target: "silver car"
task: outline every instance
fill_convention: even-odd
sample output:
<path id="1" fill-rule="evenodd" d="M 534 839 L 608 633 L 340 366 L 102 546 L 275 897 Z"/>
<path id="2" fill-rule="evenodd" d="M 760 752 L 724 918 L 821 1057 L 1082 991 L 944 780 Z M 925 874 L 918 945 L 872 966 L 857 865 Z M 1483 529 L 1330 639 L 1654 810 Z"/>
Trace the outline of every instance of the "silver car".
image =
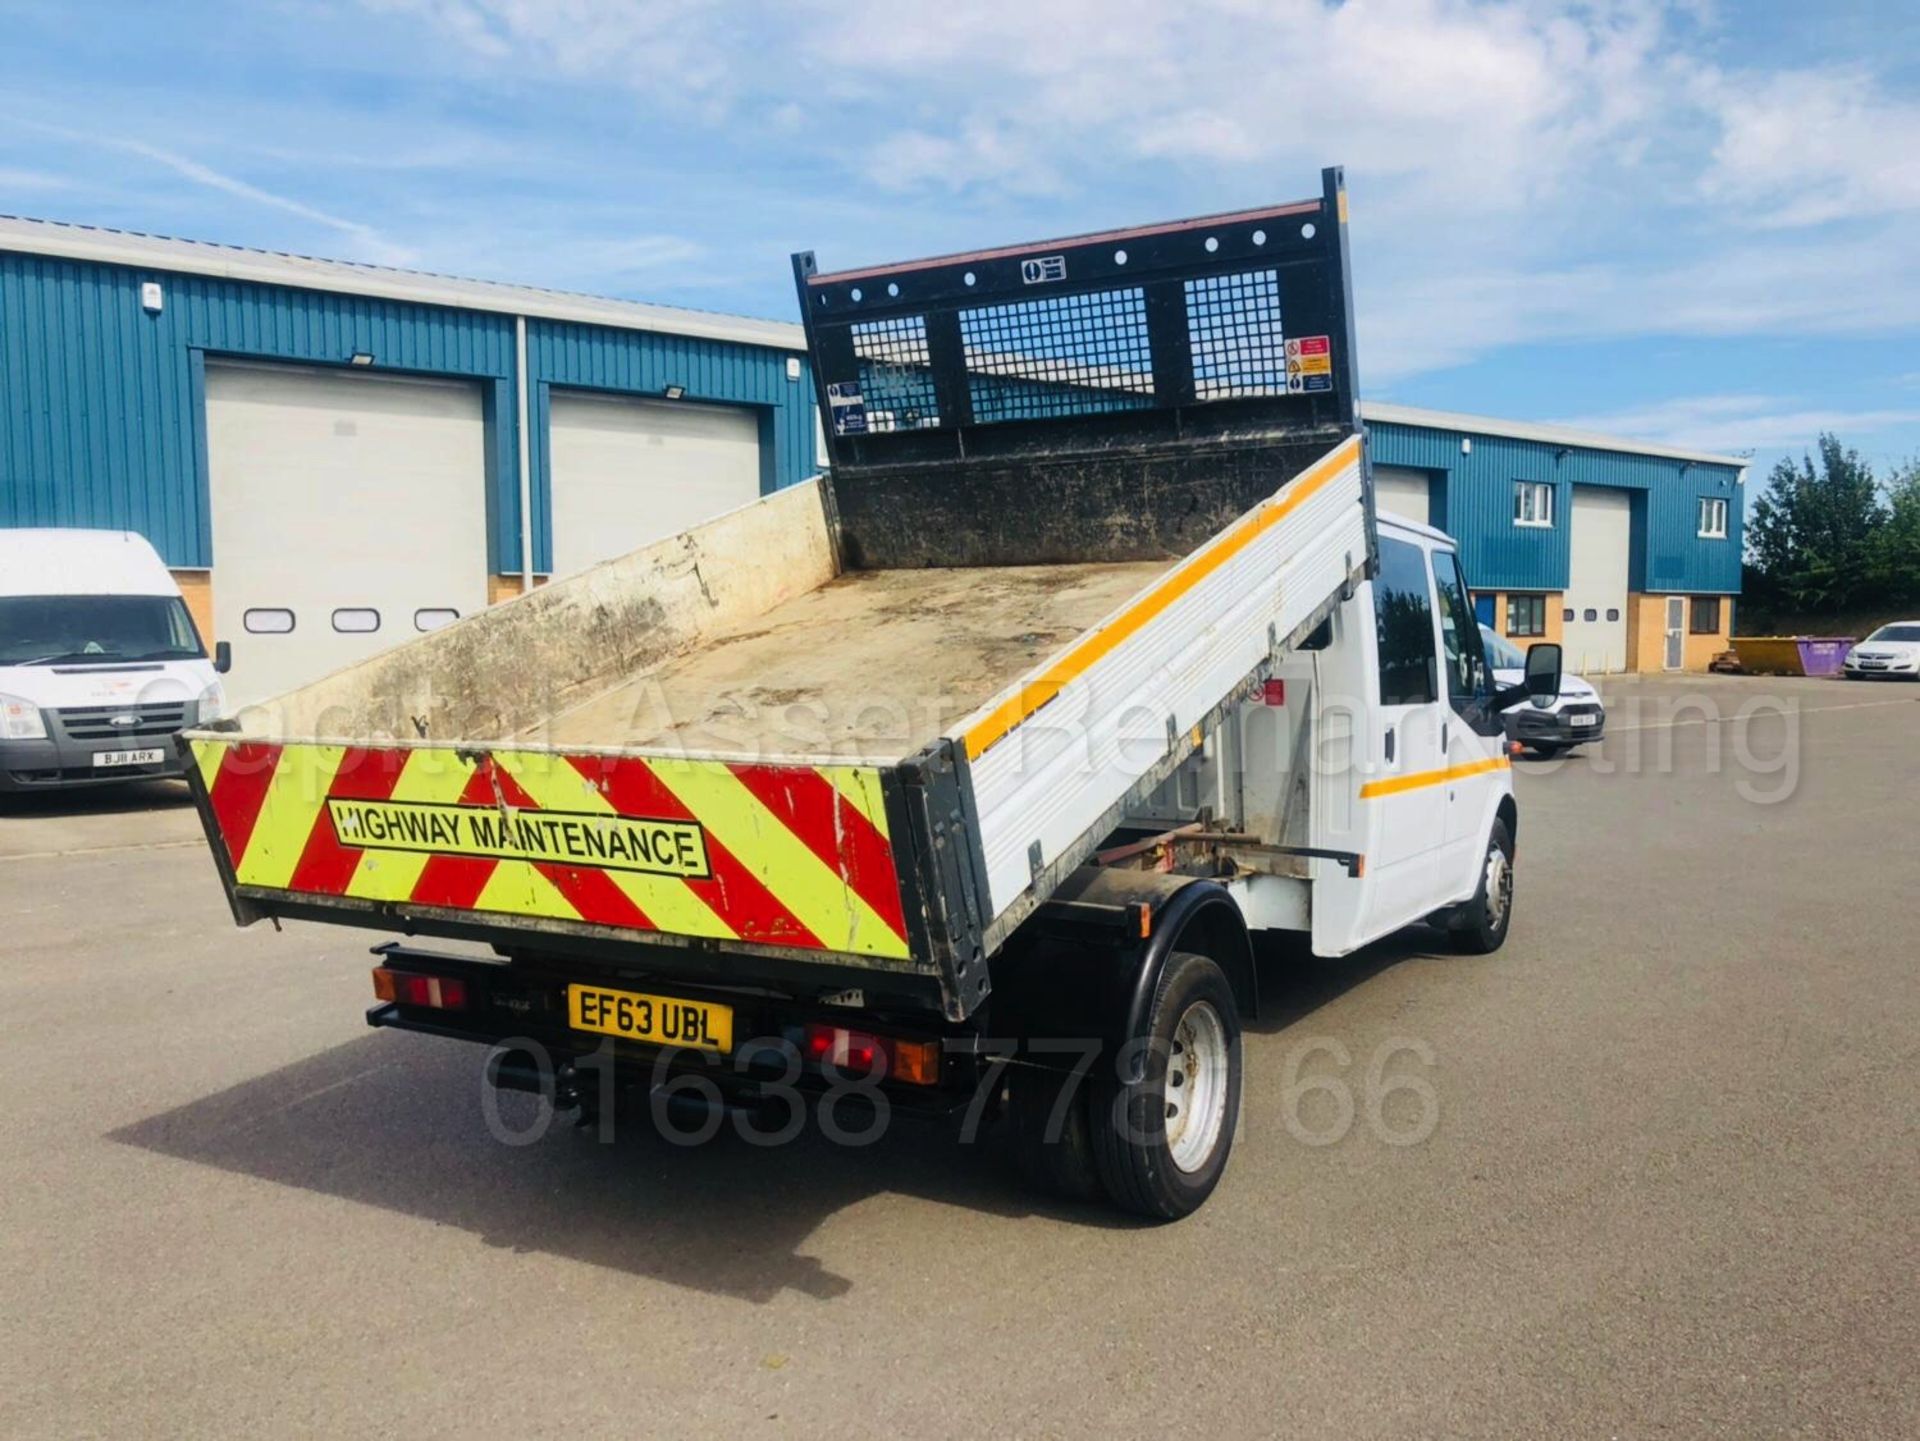
<path id="1" fill-rule="evenodd" d="M 1844 661 L 1843 674 L 1850 679 L 1885 677 L 1920 679 L 1920 621 L 1899 621 L 1884 625 L 1853 647 Z"/>
<path id="2" fill-rule="evenodd" d="M 1602 739 L 1606 714 L 1599 693 L 1587 680 L 1575 675 L 1564 673 L 1558 693 L 1551 702 L 1534 701 L 1506 711 L 1504 718 L 1508 736 L 1541 756 L 1553 756 L 1582 744 Z M 1525 657 L 1520 649 L 1485 625 L 1479 626 L 1487 659 L 1499 686 L 1519 685 L 1524 677 Z"/>

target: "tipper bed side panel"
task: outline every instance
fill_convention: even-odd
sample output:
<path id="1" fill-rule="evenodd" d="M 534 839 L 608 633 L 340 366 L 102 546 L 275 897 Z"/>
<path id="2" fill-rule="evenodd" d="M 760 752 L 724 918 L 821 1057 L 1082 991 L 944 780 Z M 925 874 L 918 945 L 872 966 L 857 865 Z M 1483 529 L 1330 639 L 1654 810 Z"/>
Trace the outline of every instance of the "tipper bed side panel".
<path id="1" fill-rule="evenodd" d="M 274 914 L 276 903 L 317 897 L 354 912 L 401 920 L 425 914 L 470 913 L 542 928 L 653 940 L 705 941 L 803 956 L 824 953 L 870 965 L 912 964 L 914 926 L 908 923 L 890 813 L 894 777 L 872 766 L 732 763 L 683 757 L 579 755 L 537 750 L 263 743 L 200 736 L 190 738 L 196 795 L 233 897 L 254 914 Z"/>
<path id="2" fill-rule="evenodd" d="M 1194 729 L 1266 664 L 1273 651 L 1363 572 L 1369 542 L 1361 440 L 1355 436 L 1297 477 L 967 724 L 961 736 L 968 757 L 990 912 L 998 935 L 1037 900 L 1036 879 L 1082 861 L 1141 778 L 1194 746 Z"/>

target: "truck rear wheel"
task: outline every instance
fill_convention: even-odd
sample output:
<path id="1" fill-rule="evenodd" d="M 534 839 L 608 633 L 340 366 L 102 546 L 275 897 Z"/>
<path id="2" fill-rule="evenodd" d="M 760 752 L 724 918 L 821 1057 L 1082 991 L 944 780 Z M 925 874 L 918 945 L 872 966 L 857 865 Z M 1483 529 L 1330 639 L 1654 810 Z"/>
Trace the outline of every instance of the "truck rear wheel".
<path id="1" fill-rule="evenodd" d="M 1496 818 L 1491 826 L 1478 889 L 1474 897 L 1457 911 L 1449 926 L 1449 938 L 1455 950 L 1469 954 L 1490 954 L 1504 945 L 1511 918 L 1513 895 L 1513 844 L 1505 821 Z"/>
<path id="2" fill-rule="evenodd" d="M 1091 1092 L 1088 1117 L 1099 1174 L 1112 1201 L 1122 1209 L 1157 1220 L 1175 1220 L 1192 1213 L 1210 1196 L 1224 1171 L 1236 1131 L 1241 1098 L 1241 1029 L 1232 987 L 1219 965 L 1207 956 L 1178 952 L 1170 956 L 1157 986 L 1149 1017 L 1143 1073 L 1137 1082 L 1109 1078 Z"/>

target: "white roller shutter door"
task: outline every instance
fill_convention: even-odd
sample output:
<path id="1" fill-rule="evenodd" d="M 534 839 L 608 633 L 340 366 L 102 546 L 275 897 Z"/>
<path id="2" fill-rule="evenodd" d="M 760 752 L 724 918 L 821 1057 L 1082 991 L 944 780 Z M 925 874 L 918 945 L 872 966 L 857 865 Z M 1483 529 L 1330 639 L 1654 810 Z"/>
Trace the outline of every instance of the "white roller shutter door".
<path id="1" fill-rule="evenodd" d="M 554 574 L 563 576 L 631 551 L 758 498 L 761 492 L 761 461 L 758 418 L 752 410 L 554 390 L 549 401 Z"/>
<path id="2" fill-rule="evenodd" d="M 1569 583 L 1563 604 L 1573 617 L 1565 623 L 1563 638 L 1566 668 L 1571 673 L 1617 672 L 1626 669 L 1631 532 L 1629 492 L 1602 487 L 1574 486 L 1572 492 Z"/>
<path id="3" fill-rule="evenodd" d="M 487 598 L 486 445 L 481 395 L 476 385 L 329 369 L 211 363 L 206 372 L 208 457 L 213 537 L 215 634 L 233 647 L 228 693 L 237 705 L 266 700 L 484 606 Z"/>
<path id="4" fill-rule="evenodd" d="M 1430 524 L 1430 477 L 1426 471 L 1401 467 L 1377 465 L 1372 467 L 1375 489 L 1376 510 L 1381 513 L 1397 515 L 1424 524 Z"/>

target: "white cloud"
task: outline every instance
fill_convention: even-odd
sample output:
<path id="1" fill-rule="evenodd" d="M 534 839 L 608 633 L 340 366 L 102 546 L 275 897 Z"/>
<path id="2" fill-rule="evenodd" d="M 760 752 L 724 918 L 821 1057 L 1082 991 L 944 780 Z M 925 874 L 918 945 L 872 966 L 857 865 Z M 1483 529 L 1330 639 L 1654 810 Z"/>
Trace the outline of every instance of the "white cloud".
<path id="1" fill-rule="evenodd" d="M 1724 205 L 1741 208 L 1753 224 L 1770 227 L 1797 226 L 1920 210 L 1920 104 L 1883 95 L 1869 71 L 1854 68 L 1765 75 L 1712 76 L 1708 100 L 1722 131 L 1701 186 L 1705 194 Z"/>
<path id="2" fill-rule="evenodd" d="M 406 265 L 417 258 L 415 251 L 387 240 L 375 227 L 348 219 L 222 173 L 191 158 L 139 141 L 128 139 L 109 139 L 99 142 L 165 166 L 185 178 L 248 202 L 278 210 L 333 230 L 346 239 L 352 253 L 348 258 L 389 265 Z"/>
<path id="3" fill-rule="evenodd" d="M 389 240 L 379 229 L 358 221 L 344 218 L 290 196 L 244 181 L 178 152 L 132 137 L 98 134 L 37 121 L 16 121 L 21 127 L 66 142 L 119 153 L 157 164 L 189 181 L 254 205 L 282 212 L 328 229 L 346 240 L 346 258 L 377 264 L 406 265 L 417 259 L 416 251 Z"/>
<path id="4" fill-rule="evenodd" d="M 1770 450 L 1802 446 L 1823 431 L 1865 441 L 1884 431 L 1920 422 L 1920 408 L 1850 410 L 1837 407 L 1807 405 L 1802 395 L 1724 394 L 1680 397 L 1643 407 L 1567 418 L 1551 422 L 1650 442 L 1711 451 Z"/>
<path id="5" fill-rule="evenodd" d="M 65 177 L 42 171 L 19 168 L 0 167 L 0 212 L 8 209 L 8 202 L 4 197 L 10 193 L 26 191 L 39 192 L 69 189 L 72 183 Z"/>

